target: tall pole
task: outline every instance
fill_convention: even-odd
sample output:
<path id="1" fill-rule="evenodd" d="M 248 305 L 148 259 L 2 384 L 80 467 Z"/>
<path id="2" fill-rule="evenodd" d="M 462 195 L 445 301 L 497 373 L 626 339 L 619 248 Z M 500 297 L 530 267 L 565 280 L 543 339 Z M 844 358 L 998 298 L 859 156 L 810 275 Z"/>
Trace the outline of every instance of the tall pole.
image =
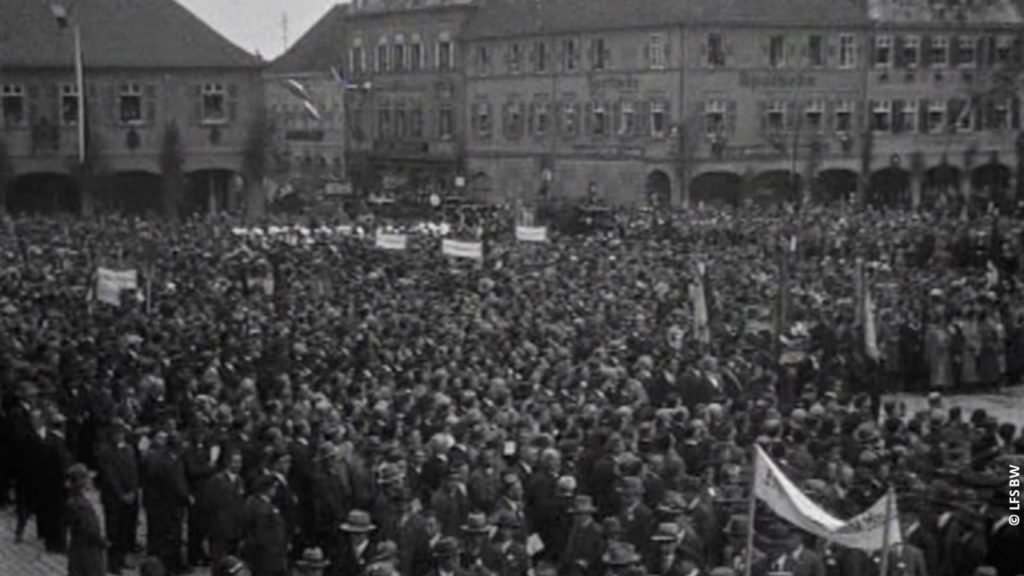
<path id="1" fill-rule="evenodd" d="M 754 464 L 753 469 L 753 476 L 750 488 L 747 521 L 747 536 L 744 566 L 744 570 L 745 576 L 752 576 L 752 571 L 755 529 L 756 495 L 757 469 L 760 461 L 755 448 Z"/>
<path id="2" fill-rule="evenodd" d="M 80 25 L 75 22 L 74 29 L 75 57 L 75 63 L 76 85 L 78 94 L 77 103 L 78 160 L 80 164 L 84 164 L 86 160 L 86 123 L 84 72 Z"/>
<path id="3" fill-rule="evenodd" d="M 883 530 L 883 543 L 880 572 L 880 576 L 888 576 L 889 557 L 890 553 L 890 527 L 893 510 L 893 499 L 894 491 L 891 485 L 886 495 L 885 523 Z"/>

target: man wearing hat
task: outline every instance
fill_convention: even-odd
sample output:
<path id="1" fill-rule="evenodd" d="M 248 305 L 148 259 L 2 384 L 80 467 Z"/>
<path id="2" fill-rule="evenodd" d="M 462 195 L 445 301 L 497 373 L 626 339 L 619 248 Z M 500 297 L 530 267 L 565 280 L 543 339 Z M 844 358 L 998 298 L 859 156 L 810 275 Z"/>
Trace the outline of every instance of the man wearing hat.
<path id="1" fill-rule="evenodd" d="M 294 563 L 292 572 L 293 576 L 323 576 L 325 569 L 330 565 L 321 548 L 306 548 Z"/>
<path id="2" fill-rule="evenodd" d="M 669 522 L 659 524 L 651 539 L 653 545 L 646 556 L 647 560 L 646 567 L 649 574 L 656 576 L 686 576 L 703 565 L 704 559 L 703 551 L 695 547 L 692 539 L 687 541 L 685 534 L 677 524 Z"/>
<path id="3" fill-rule="evenodd" d="M 93 505 L 86 496 L 91 487 L 93 475 L 82 463 L 70 466 L 67 475 L 70 496 L 67 502 L 67 511 L 70 530 L 68 553 L 68 576 L 106 576 L 107 571 L 106 558 L 106 550 L 108 543 L 101 526 L 99 515 Z"/>
<path id="4" fill-rule="evenodd" d="M 767 573 L 775 572 L 791 574 L 793 576 L 823 576 L 825 572 L 825 566 L 820 556 L 805 546 L 802 535 L 797 531 L 786 526 L 779 525 L 769 532 L 770 541 L 768 546 L 774 550 L 768 557 Z"/>
<path id="5" fill-rule="evenodd" d="M 371 536 L 376 529 L 369 514 L 365 511 L 356 509 L 349 512 L 345 521 L 339 526 L 344 535 L 340 552 L 341 556 L 337 563 L 331 563 L 334 567 L 336 576 L 361 576 L 368 565 L 373 551 L 373 540 Z"/>
<path id="6" fill-rule="evenodd" d="M 459 556 L 459 567 L 466 571 L 482 576 L 493 574 L 497 574 L 496 567 L 485 564 L 485 551 L 487 542 L 490 536 L 491 528 L 484 513 L 480 512 L 473 512 L 468 515 L 466 524 L 461 527 L 461 550 Z"/>
<path id="7" fill-rule="evenodd" d="M 604 538 L 601 528 L 593 517 L 597 510 L 591 497 L 586 495 L 576 495 L 569 511 L 573 519 L 573 524 L 569 534 L 565 550 L 561 555 L 561 570 L 565 573 L 574 576 L 597 576 L 600 571 L 600 560 L 604 547 Z"/>
<path id="8" fill-rule="evenodd" d="M 642 558 L 635 550 L 634 545 L 624 542 L 614 542 L 609 544 L 601 559 L 604 566 L 604 574 L 610 576 L 616 576 L 628 574 L 631 568 L 641 563 Z"/>
<path id="9" fill-rule="evenodd" d="M 507 512 L 502 512 L 496 515 L 495 523 L 497 529 L 493 537 L 486 547 L 484 554 L 484 564 L 500 576 L 526 576 L 530 567 L 530 560 L 525 546 L 515 539 L 521 528 L 521 521 L 514 515 Z"/>
<path id="10" fill-rule="evenodd" d="M 242 454 L 232 449 L 222 453 L 223 469 L 216 473 L 207 483 L 203 497 L 203 507 L 208 526 L 209 552 L 211 561 L 217 563 L 223 556 L 237 553 L 241 532 L 242 517 L 246 505 L 244 484 L 241 477 L 242 463 Z"/>
<path id="11" fill-rule="evenodd" d="M 432 550 L 432 554 L 434 565 L 432 569 L 428 572 L 426 576 L 469 576 L 468 573 L 459 567 L 459 550 L 457 540 L 451 537 L 442 537 L 434 546 Z"/>
<path id="12" fill-rule="evenodd" d="M 161 559 L 168 570 L 175 571 L 182 569 L 182 539 L 181 535 L 186 507 L 189 501 L 189 496 L 183 463 L 171 443 L 169 434 L 161 430 L 155 434 L 150 451 L 146 458 L 144 466 L 143 485 L 144 504 L 148 529 L 147 534 L 147 551 Z"/>
<path id="13" fill-rule="evenodd" d="M 623 539 L 633 545 L 635 550 L 645 550 L 649 545 L 651 536 L 655 527 L 654 513 L 643 503 L 643 485 L 640 477 L 630 476 L 622 479 L 618 491 L 620 502 L 619 511 L 616 515 L 623 527 Z"/>
<path id="14" fill-rule="evenodd" d="M 68 497 L 65 485 L 67 471 L 73 461 L 64 434 L 66 419 L 61 413 L 55 413 L 50 416 L 45 437 L 39 449 L 37 457 L 37 472 L 38 482 L 37 487 L 40 497 L 37 516 L 37 523 L 40 535 L 44 541 L 47 552 L 63 553 L 66 546 L 67 528 L 64 512 L 64 504 Z"/>
<path id="15" fill-rule="evenodd" d="M 242 556 L 250 568 L 254 576 L 281 576 L 286 573 L 288 556 L 288 542 L 286 522 L 280 511 L 273 503 L 274 495 L 278 485 L 272 476 L 260 476 L 253 481 L 252 494 L 246 503 L 241 530 L 241 544 Z"/>

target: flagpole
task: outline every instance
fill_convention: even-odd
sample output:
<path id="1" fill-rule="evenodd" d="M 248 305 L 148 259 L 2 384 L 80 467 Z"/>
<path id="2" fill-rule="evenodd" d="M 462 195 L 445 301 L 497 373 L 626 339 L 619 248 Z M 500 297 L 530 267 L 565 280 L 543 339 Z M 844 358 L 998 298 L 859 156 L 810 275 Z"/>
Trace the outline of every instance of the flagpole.
<path id="1" fill-rule="evenodd" d="M 747 519 L 747 537 L 744 566 L 745 576 L 752 576 L 752 570 L 755 528 L 757 470 L 759 459 L 755 448 L 754 461 L 752 478 L 750 488 Z"/>
<path id="2" fill-rule="evenodd" d="M 880 576 L 888 576 L 890 540 L 890 526 L 892 518 L 893 508 L 892 504 L 894 499 L 893 497 L 894 493 L 892 486 L 890 486 L 886 496 L 886 503 L 885 522 L 883 530 L 883 542 L 881 563 L 880 572 Z"/>
<path id="3" fill-rule="evenodd" d="M 85 96 L 83 54 L 82 54 L 80 25 L 77 22 L 74 26 L 75 60 L 75 64 L 76 82 L 78 95 L 77 102 L 77 125 L 78 143 L 79 147 L 78 154 L 79 163 L 84 164 L 86 159 Z"/>

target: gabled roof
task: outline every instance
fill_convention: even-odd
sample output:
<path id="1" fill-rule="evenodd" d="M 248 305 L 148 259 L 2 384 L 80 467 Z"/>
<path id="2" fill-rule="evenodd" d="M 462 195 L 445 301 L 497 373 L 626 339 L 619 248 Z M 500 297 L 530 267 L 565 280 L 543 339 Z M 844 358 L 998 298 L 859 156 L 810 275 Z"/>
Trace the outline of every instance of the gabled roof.
<path id="1" fill-rule="evenodd" d="M 333 65 L 343 69 L 346 61 L 346 36 L 345 19 L 349 11 L 349 5 L 336 4 L 284 53 L 271 63 L 267 71 L 271 73 L 282 74 L 317 71 L 326 73 Z"/>
<path id="2" fill-rule="evenodd" d="M 487 0 L 479 3 L 479 8 L 467 28 L 469 38 L 505 37 L 634 28 L 706 24 L 710 25 L 857 26 L 866 23 L 866 14 L 863 0 Z"/>
<path id="3" fill-rule="evenodd" d="M 256 67 L 262 65 L 258 58 L 233 44 L 174 0 L 78 0 L 68 9 L 69 23 L 80 25 L 85 66 L 147 68 Z M 70 28 L 61 31 L 51 10 L 51 0 L 0 0 L 0 66 L 15 67 L 65 67 L 73 64 L 73 36 Z"/>

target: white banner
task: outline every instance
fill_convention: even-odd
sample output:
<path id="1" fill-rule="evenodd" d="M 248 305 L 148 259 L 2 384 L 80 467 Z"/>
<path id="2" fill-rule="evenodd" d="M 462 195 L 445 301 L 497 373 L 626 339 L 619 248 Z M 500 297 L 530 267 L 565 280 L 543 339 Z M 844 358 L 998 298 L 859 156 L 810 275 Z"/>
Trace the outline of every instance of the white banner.
<path id="1" fill-rule="evenodd" d="M 408 237 L 403 234 L 392 234 L 378 233 L 376 237 L 376 247 L 384 250 L 403 251 L 407 249 L 408 241 Z"/>
<path id="2" fill-rule="evenodd" d="M 103 268 L 97 268 L 97 277 L 96 298 L 100 301 L 115 306 L 119 306 L 121 301 L 120 296 L 121 291 L 126 290 L 136 290 L 138 287 L 138 276 L 136 270 L 117 271 Z"/>
<path id="3" fill-rule="evenodd" d="M 834 517 L 809 498 L 777 468 L 760 446 L 756 446 L 754 492 L 756 497 L 766 503 L 772 511 L 798 528 L 829 541 L 848 547 L 871 551 L 883 548 L 886 505 L 891 505 L 889 545 L 902 542 L 895 502 L 888 503 L 888 495 L 862 514 L 846 522 Z"/>
<path id="4" fill-rule="evenodd" d="M 483 246 L 481 242 L 472 242 L 452 240 L 442 240 L 442 254 L 458 258 L 463 258 L 479 260 L 483 260 Z"/>
<path id="5" fill-rule="evenodd" d="M 517 226 L 515 231 L 517 240 L 524 242 L 548 242 L 548 232 L 546 227 L 524 226 Z"/>
<path id="6" fill-rule="evenodd" d="M 897 509 L 896 495 L 890 491 L 865 512 L 847 521 L 844 526 L 831 535 L 827 537 L 830 541 L 845 547 L 869 551 L 879 550 L 885 548 L 885 521 L 887 514 L 887 506 L 889 511 L 889 521 L 888 542 L 890 546 L 902 543 L 902 537 Z"/>

